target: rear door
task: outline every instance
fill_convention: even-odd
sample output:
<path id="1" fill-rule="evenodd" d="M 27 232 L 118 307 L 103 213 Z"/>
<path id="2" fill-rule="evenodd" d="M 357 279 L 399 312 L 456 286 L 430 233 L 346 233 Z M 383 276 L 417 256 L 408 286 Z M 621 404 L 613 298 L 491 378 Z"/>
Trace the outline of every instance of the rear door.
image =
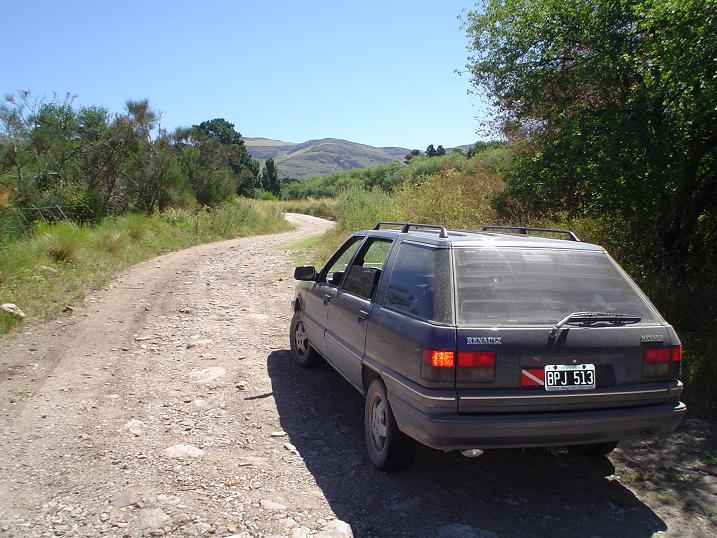
<path id="1" fill-rule="evenodd" d="M 372 307 L 372 299 L 377 289 L 384 265 L 392 245 L 392 240 L 377 238 L 368 238 L 355 256 L 342 281 L 341 286 L 330 300 L 326 325 L 326 355 L 340 373 L 360 390 L 362 385 L 362 362 L 365 346 L 367 326 Z"/>
<path id="2" fill-rule="evenodd" d="M 678 363 L 669 362 L 656 368 L 644 363 L 645 347 L 669 348 L 678 344 L 672 331 L 641 292 L 604 252 L 583 250 L 506 248 L 502 249 L 478 249 L 458 248 L 454 250 L 457 291 L 457 346 L 459 353 L 489 354 L 495 362 L 492 378 L 474 379 L 474 370 L 457 368 L 457 386 L 460 412 L 520 412 L 615 407 L 660 403 L 676 397 Z M 573 312 L 599 312 L 629 314 L 641 318 L 639 322 L 566 323 L 551 336 L 551 330 L 557 322 Z"/>

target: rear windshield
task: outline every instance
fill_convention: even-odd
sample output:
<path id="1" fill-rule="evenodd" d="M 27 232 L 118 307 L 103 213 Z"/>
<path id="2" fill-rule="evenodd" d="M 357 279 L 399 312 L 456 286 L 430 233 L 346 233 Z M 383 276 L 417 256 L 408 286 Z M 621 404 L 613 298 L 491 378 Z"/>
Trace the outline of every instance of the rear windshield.
<path id="1" fill-rule="evenodd" d="M 654 321 L 656 316 L 604 253 L 592 251 L 534 249 L 467 249 L 454 249 L 456 280 L 458 300 L 457 317 L 459 323 L 470 324 L 499 323 L 523 325 L 554 323 L 571 313 L 584 311 L 603 312 L 616 312 L 640 316 L 643 321 Z"/>

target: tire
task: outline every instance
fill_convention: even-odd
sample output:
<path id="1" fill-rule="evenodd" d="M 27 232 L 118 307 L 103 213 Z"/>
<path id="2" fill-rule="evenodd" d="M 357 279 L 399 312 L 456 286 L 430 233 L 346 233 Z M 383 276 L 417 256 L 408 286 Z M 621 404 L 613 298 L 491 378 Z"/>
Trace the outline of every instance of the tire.
<path id="1" fill-rule="evenodd" d="M 366 398 L 364 419 L 365 438 L 369 459 L 377 469 L 385 471 L 395 471 L 407 468 L 411 463 L 415 454 L 416 441 L 412 439 L 399 430 L 387 397 L 386 387 L 382 381 L 377 379 L 371 383 Z"/>
<path id="2" fill-rule="evenodd" d="M 587 457 L 596 458 L 605 456 L 612 452 L 617 446 L 619 442 L 615 441 L 613 442 L 606 442 L 573 446 L 569 447 L 572 451 Z"/>
<path id="3" fill-rule="evenodd" d="M 292 357 L 295 363 L 303 367 L 313 367 L 320 363 L 320 356 L 310 344 L 305 330 L 302 316 L 300 312 L 296 312 L 292 319 L 290 327 L 290 344 L 292 352 Z"/>

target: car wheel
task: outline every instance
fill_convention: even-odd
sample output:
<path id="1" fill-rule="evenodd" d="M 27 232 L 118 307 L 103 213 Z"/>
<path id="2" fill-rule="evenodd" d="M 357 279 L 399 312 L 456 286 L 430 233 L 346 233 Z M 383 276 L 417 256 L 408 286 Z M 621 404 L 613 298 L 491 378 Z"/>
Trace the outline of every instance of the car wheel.
<path id="1" fill-rule="evenodd" d="M 292 358 L 297 364 L 303 367 L 309 367 L 317 365 L 320 361 L 320 356 L 310 345 L 302 316 L 300 312 L 296 312 L 292 319 L 290 327 L 290 344 L 292 352 Z"/>
<path id="2" fill-rule="evenodd" d="M 386 388 L 382 380 L 374 380 L 371 384 L 367 394 L 365 406 L 365 437 L 369 459 L 376 468 L 386 471 L 394 471 L 404 469 L 410 465 L 414 455 L 416 442 L 399 430 L 387 397 Z"/>
<path id="3" fill-rule="evenodd" d="M 613 442 L 608 442 L 588 444 L 571 446 L 569 448 L 575 452 L 588 457 L 598 458 L 606 455 L 613 451 L 617 447 L 618 443 L 617 441 Z"/>

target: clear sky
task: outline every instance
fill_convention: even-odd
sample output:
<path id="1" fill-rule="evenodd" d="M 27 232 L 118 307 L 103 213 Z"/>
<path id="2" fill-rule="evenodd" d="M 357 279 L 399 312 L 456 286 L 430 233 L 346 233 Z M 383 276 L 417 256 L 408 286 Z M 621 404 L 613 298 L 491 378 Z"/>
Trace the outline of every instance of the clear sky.
<path id="1" fill-rule="evenodd" d="M 474 4 L 469 0 L 417 1 L 332 0 L 196 1 L 47 1 L 26 0 L 6 2 L 0 10 L 3 20 L 0 90 L 4 95 L 24 88 L 36 95 L 69 92 L 78 96 L 76 103 L 101 105 L 120 113 L 126 100 L 146 98 L 162 113 L 163 127 L 172 128 L 218 117 L 227 118 L 244 136 L 259 136 L 295 142 L 324 137 L 342 138 L 378 146 L 400 146 L 423 149 L 431 143 L 448 147 L 476 141 L 477 117 L 485 114 L 478 98 L 468 95 L 469 76 L 454 73 L 464 69 L 468 53 L 458 17 Z"/>

